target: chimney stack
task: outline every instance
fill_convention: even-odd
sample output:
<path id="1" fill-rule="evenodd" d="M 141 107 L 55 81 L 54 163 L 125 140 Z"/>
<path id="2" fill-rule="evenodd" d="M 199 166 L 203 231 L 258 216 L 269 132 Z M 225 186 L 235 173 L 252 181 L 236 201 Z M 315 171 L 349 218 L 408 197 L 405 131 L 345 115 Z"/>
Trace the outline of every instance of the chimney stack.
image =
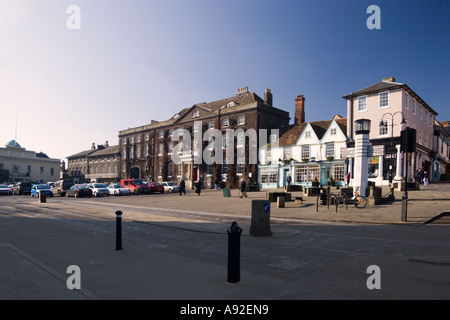
<path id="1" fill-rule="evenodd" d="M 264 97 L 264 103 L 267 105 L 272 107 L 273 105 L 273 97 L 271 91 L 271 90 L 266 88 L 265 90 Z"/>
<path id="2" fill-rule="evenodd" d="M 109 145 L 108 140 L 107 140 L 104 145 L 106 148 L 110 146 Z"/>
<path id="3" fill-rule="evenodd" d="M 95 145 L 95 141 L 93 144 L 92 142 L 91 150 L 95 150 L 96 149 Z"/>
<path id="4" fill-rule="evenodd" d="M 394 82 L 397 80 L 393 77 L 386 77 L 388 78 L 383 78 L 382 81 L 387 82 Z"/>
<path id="5" fill-rule="evenodd" d="M 305 99 L 303 95 L 298 95 L 296 99 L 295 100 L 295 117 L 294 124 L 299 125 L 297 124 L 301 124 L 305 122 Z"/>
<path id="6" fill-rule="evenodd" d="M 237 90 L 239 91 L 237 93 L 239 94 L 248 93 L 248 87 L 244 87 Z"/>

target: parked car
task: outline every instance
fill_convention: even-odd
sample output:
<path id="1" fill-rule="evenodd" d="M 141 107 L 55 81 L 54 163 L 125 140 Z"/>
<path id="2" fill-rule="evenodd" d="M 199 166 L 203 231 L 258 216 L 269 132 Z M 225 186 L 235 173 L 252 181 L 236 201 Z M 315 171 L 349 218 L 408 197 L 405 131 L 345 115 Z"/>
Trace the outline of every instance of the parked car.
<path id="1" fill-rule="evenodd" d="M 39 197 L 40 192 L 41 193 L 46 194 L 46 196 L 48 196 L 53 197 L 53 193 L 50 186 L 46 184 L 39 184 L 37 185 L 33 185 L 31 189 L 31 196 L 34 197 Z"/>
<path id="2" fill-rule="evenodd" d="M 92 189 L 91 189 L 86 185 L 88 184 L 76 184 L 69 188 L 66 192 L 66 197 L 70 197 L 72 196 L 76 198 L 79 197 L 91 197 L 92 195 Z"/>
<path id="3" fill-rule="evenodd" d="M 150 190 L 149 185 L 144 182 L 144 180 L 140 179 L 122 179 L 120 184 L 124 187 L 128 189 L 130 189 L 131 193 L 136 194 L 147 194 L 151 193 L 151 188 Z"/>
<path id="4" fill-rule="evenodd" d="M 0 195 L 12 195 L 12 191 L 11 191 L 10 187 L 9 187 L 6 185 L 0 185 Z"/>
<path id="5" fill-rule="evenodd" d="M 13 188 L 13 194 L 21 195 L 24 194 L 31 194 L 32 184 L 29 182 L 19 182 L 15 184 Z"/>
<path id="6" fill-rule="evenodd" d="M 178 192 L 179 189 L 177 184 L 173 182 L 162 182 L 163 187 L 165 192 Z"/>
<path id="7" fill-rule="evenodd" d="M 88 184 L 88 187 L 93 190 L 92 191 L 93 196 L 99 197 L 102 196 L 109 196 L 110 194 L 109 190 L 107 185 L 102 183 L 90 183 L 92 184 Z"/>
<path id="8" fill-rule="evenodd" d="M 74 182 L 70 179 L 63 179 L 53 183 L 52 189 L 53 193 L 61 196 L 65 196 L 67 190 L 74 185 Z"/>
<path id="9" fill-rule="evenodd" d="M 161 184 L 154 182 L 149 182 L 148 185 L 152 191 L 152 193 L 158 192 L 162 194 L 163 192 L 164 194 L 164 186 Z"/>
<path id="10" fill-rule="evenodd" d="M 110 193 L 110 195 L 130 195 L 131 193 L 130 189 L 123 187 L 118 183 L 108 186 L 108 189 Z"/>

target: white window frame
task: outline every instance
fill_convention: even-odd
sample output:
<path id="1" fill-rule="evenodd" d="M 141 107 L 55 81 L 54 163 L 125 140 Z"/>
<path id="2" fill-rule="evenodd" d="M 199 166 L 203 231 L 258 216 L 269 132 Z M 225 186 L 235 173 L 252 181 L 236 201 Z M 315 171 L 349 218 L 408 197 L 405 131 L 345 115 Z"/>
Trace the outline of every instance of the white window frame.
<path id="1" fill-rule="evenodd" d="M 380 137 L 384 137 L 389 136 L 390 132 L 389 125 L 389 119 L 384 119 L 379 121 L 378 132 L 378 136 Z M 384 133 L 381 132 L 382 127 L 383 129 L 385 128 L 386 132 Z M 381 124 L 382 121 L 384 123 L 383 127 Z"/>
<path id="2" fill-rule="evenodd" d="M 192 118 L 195 118 L 200 117 L 200 113 L 199 110 L 196 110 L 192 112 Z"/>
<path id="3" fill-rule="evenodd" d="M 331 156 L 335 157 L 335 144 L 334 142 L 330 142 L 325 144 L 325 156 L 327 157 Z"/>
<path id="4" fill-rule="evenodd" d="M 310 145 L 302 145 L 301 149 L 301 153 L 302 159 L 310 159 L 311 155 L 311 150 Z"/>
<path id="5" fill-rule="evenodd" d="M 366 96 L 362 96 L 358 97 L 358 112 L 366 112 L 367 110 L 367 94 Z M 361 101 L 364 100 L 364 102 Z"/>
<path id="6" fill-rule="evenodd" d="M 409 110 L 409 94 L 405 92 L 405 109 L 408 110 Z"/>
<path id="7" fill-rule="evenodd" d="M 222 127 L 229 127 L 229 119 L 223 119 L 222 122 Z"/>
<path id="8" fill-rule="evenodd" d="M 283 148 L 283 159 L 285 160 L 289 160 L 293 158 L 292 155 L 292 147 L 290 146 L 288 146 Z"/>
<path id="9" fill-rule="evenodd" d="M 379 95 L 379 107 L 380 109 L 385 108 L 389 108 L 389 91 L 383 91 L 385 92 L 380 92 Z M 387 98 L 385 99 L 381 97 L 384 95 L 387 94 Z M 387 103 L 386 105 L 382 105 L 382 101 L 383 102 L 386 101 Z"/>
<path id="10" fill-rule="evenodd" d="M 245 116 L 239 116 L 237 121 L 237 125 L 244 125 L 245 123 Z"/>

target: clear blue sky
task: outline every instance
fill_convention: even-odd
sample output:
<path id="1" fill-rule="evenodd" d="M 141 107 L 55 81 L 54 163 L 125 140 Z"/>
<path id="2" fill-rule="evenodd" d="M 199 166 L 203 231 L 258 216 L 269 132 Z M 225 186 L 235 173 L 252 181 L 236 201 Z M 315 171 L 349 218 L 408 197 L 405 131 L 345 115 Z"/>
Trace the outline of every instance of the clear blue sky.
<path id="1" fill-rule="evenodd" d="M 166 120 L 183 108 L 199 102 L 211 101 L 233 96 L 238 88 L 246 86 L 262 97 L 265 88 L 271 88 L 275 106 L 293 114 L 295 97 L 302 93 L 306 99 L 306 121 L 331 119 L 336 113 L 346 117 L 346 103 L 342 96 L 380 81 L 384 77 L 394 76 L 398 82 L 406 83 L 439 113 L 437 120 L 450 120 L 449 42 L 450 1 L 426 0 L 419 1 L 311 0 L 140 0 L 0 0 L 0 145 L 14 138 L 16 115 L 18 120 L 17 140 L 26 149 L 46 152 L 50 157 L 64 159 L 68 156 L 90 148 L 91 142 L 117 144 L 118 130 L 148 124 L 151 119 Z M 67 7 L 73 4 L 81 8 L 81 30 L 70 30 L 66 27 Z M 381 10 L 381 30 L 369 30 L 366 26 L 368 5 L 377 4 Z"/>

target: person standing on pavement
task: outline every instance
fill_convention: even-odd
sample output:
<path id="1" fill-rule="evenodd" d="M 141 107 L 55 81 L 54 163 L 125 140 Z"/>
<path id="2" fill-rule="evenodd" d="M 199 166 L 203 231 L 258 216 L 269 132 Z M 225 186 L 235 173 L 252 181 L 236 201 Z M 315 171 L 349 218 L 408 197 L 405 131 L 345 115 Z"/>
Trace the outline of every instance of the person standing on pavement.
<path id="1" fill-rule="evenodd" d="M 183 179 L 180 181 L 179 188 L 179 192 L 180 196 L 181 196 L 183 192 L 185 196 L 186 194 L 185 181 Z"/>
<path id="2" fill-rule="evenodd" d="M 346 186 L 349 186 L 350 182 L 350 171 L 348 171 L 346 175 Z"/>
<path id="3" fill-rule="evenodd" d="M 239 195 L 241 199 L 244 195 L 245 198 L 247 198 L 246 189 L 246 183 L 244 179 L 242 179 L 240 185 L 240 195 Z"/>
<path id="4" fill-rule="evenodd" d="M 196 188 L 195 192 L 199 195 L 201 194 L 202 184 L 202 180 L 200 177 L 196 184 Z"/>
<path id="5" fill-rule="evenodd" d="M 418 174 L 419 178 L 419 183 L 421 184 L 423 183 L 424 173 L 424 169 L 423 168 L 421 169 L 420 170 Z"/>
<path id="6" fill-rule="evenodd" d="M 215 181 L 215 190 L 218 191 L 219 189 L 220 181 L 218 177 Z"/>
<path id="7" fill-rule="evenodd" d="M 289 173 L 286 179 L 287 184 L 289 187 L 292 181 L 291 175 Z"/>

